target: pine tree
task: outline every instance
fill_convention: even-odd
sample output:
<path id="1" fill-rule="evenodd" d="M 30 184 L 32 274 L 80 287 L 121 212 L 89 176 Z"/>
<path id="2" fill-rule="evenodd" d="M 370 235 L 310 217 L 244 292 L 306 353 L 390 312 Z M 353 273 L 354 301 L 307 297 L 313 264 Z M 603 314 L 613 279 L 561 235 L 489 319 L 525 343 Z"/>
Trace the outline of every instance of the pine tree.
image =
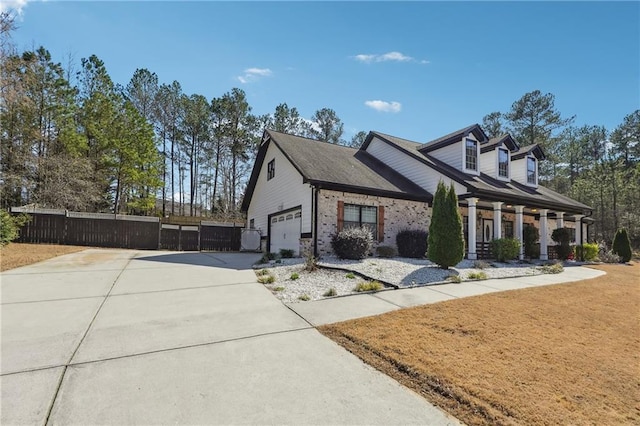
<path id="1" fill-rule="evenodd" d="M 616 233 L 613 241 L 613 245 L 612 249 L 614 253 L 620 256 L 622 262 L 628 262 L 631 260 L 632 254 L 631 246 L 627 231 L 625 228 L 620 228 Z"/>
<path id="2" fill-rule="evenodd" d="M 459 263 L 464 256 L 464 246 L 462 222 L 458 208 L 455 190 L 452 183 L 448 191 L 444 183 L 440 181 L 437 188 L 433 203 L 432 216 L 429 230 L 428 243 L 428 258 L 442 268 L 446 269 Z"/>

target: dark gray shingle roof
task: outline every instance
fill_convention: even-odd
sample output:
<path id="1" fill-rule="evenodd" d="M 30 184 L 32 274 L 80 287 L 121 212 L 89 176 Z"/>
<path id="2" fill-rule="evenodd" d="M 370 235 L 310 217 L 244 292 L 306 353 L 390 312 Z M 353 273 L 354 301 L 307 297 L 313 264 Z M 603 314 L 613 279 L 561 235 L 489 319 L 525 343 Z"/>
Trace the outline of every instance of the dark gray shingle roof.
<path id="1" fill-rule="evenodd" d="M 427 200 L 431 200 L 431 195 L 426 191 L 366 152 L 351 148 L 273 131 L 267 131 L 272 140 L 283 152 L 305 179 L 313 183 L 322 183 L 379 192 L 385 192 L 396 196 Z"/>
<path id="2" fill-rule="evenodd" d="M 488 138 L 482 129 L 478 124 L 473 124 L 436 139 L 423 144 L 419 148 L 419 150 L 425 152 L 429 152 L 447 145 L 452 142 L 459 140 L 470 133 L 473 133 L 476 138 L 479 142 L 485 142 Z"/>
<path id="3" fill-rule="evenodd" d="M 519 148 L 517 144 L 513 138 L 509 134 L 505 134 L 498 137 L 492 138 L 486 143 L 481 145 L 481 154 L 492 150 L 501 144 L 505 144 L 509 151 L 514 152 L 518 150 Z"/>
<path id="4" fill-rule="evenodd" d="M 373 136 L 377 136 L 413 156 L 444 175 L 465 186 L 471 195 L 476 195 L 486 200 L 495 201 L 507 201 L 537 206 L 543 208 L 562 209 L 568 212 L 580 212 L 593 209 L 591 207 L 539 185 L 536 189 L 512 180 L 508 182 L 500 181 L 482 173 L 478 176 L 465 173 L 435 158 L 427 153 L 419 151 L 423 145 L 419 143 L 377 132 L 371 132 Z M 530 145 L 519 150 L 518 152 L 530 152 L 540 148 L 536 145 Z"/>

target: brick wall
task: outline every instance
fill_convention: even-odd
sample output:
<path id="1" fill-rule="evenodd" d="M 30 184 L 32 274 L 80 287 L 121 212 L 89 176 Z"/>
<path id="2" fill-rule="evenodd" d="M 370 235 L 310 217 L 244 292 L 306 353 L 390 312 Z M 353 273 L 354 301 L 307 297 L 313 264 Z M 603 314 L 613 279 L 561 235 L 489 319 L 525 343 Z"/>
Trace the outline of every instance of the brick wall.
<path id="1" fill-rule="evenodd" d="M 427 231 L 430 223 L 431 212 L 427 204 L 428 203 L 373 196 L 328 190 L 320 190 L 318 198 L 318 251 L 320 255 L 331 253 L 331 236 L 337 232 L 337 205 L 339 200 L 347 204 L 352 204 L 372 206 L 384 206 L 384 242 L 375 242 L 375 246 L 382 245 L 396 246 L 395 239 L 398 232 L 403 229 L 422 229 Z"/>

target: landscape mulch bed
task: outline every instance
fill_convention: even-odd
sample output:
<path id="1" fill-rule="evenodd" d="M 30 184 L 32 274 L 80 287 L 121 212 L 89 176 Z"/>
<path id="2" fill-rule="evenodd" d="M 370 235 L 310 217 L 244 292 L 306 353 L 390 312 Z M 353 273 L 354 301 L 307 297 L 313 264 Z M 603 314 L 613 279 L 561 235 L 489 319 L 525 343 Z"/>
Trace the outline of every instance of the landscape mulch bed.
<path id="1" fill-rule="evenodd" d="M 640 263 L 632 265 L 604 265 L 596 267 L 608 273 L 595 279 L 565 284 L 503 292 L 405 309 L 381 315 L 320 327 L 320 331 L 371 365 L 409 387 L 464 422 L 471 425 L 500 424 L 640 424 Z"/>
<path id="2" fill-rule="evenodd" d="M 61 245 L 39 244 L 11 243 L 0 248 L 0 271 L 4 271 L 31 264 L 46 260 L 51 258 L 70 253 L 81 251 L 89 247 L 71 246 Z"/>

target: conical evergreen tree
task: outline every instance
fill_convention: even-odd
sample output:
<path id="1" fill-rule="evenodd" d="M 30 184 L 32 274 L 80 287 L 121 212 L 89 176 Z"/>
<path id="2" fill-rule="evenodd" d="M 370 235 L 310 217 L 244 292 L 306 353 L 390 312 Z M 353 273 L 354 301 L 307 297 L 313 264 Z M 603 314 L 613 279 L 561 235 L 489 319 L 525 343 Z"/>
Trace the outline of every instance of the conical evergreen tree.
<path id="1" fill-rule="evenodd" d="M 449 191 L 443 182 L 440 181 L 437 188 L 433 203 L 432 214 L 428 239 L 428 258 L 442 268 L 447 269 L 451 266 L 455 265 L 461 261 L 464 255 L 464 241 L 462 233 L 462 220 L 459 214 L 456 194 L 452 183 Z"/>
<path id="2" fill-rule="evenodd" d="M 612 251 L 620 256 L 622 262 L 628 262 L 631 260 L 632 254 L 631 246 L 627 231 L 625 228 L 622 228 L 617 231 L 614 238 L 612 247 Z"/>
<path id="3" fill-rule="evenodd" d="M 448 240 L 451 258 L 451 266 L 454 266 L 460 262 L 464 257 L 464 250 L 465 252 L 462 217 L 459 210 L 458 201 L 453 182 L 451 182 L 448 194 L 447 210 L 448 208 L 447 217 L 449 222 L 446 228 L 450 229 L 451 234 Z"/>

